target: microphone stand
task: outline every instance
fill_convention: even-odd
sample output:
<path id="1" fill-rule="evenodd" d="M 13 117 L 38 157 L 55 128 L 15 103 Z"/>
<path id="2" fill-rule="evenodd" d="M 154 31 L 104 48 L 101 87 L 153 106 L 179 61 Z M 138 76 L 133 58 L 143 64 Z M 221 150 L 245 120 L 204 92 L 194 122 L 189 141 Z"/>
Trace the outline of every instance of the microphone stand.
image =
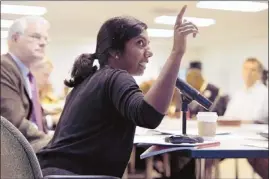
<path id="1" fill-rule="evenodd" d="M 182 93 L 181 94 L 182 104 L 181 108 L 182 114 L 182 134 L 180 135 L 171 135 L 167 140 L 171 141 L 171 143 L 199 143 L 203 142 L 203 139 L 200 137 L 196 135 L 187 135 L 186 129 L 186 125 L 187 117 L 188 107 L 189 103 L 193 101 L 193 99 L 186 94 Z M 166 142 L 166 139 L 165 140 Z"/>
<path id="2" fill-rule="evenodd" d="M 187 117 L 188 107 L 189 103 L 193 101 L 193 99 L 192 99 L 188 96 L 182 93 L 181 92 L 182 106 L 182 110 L 181 108 L 182 114 L 182 134 L 185 135 L 186 135 L 186 125 Z"/>

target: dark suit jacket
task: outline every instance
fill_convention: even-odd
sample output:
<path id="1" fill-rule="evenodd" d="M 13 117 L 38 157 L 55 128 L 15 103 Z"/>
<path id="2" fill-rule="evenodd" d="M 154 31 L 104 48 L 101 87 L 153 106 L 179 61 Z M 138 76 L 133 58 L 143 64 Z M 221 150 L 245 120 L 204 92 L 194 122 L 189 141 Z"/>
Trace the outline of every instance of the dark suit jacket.
<path id="1" fill-rule="evenodd" d="M 31 100 L 28 95 L 27 91 L 25 87 L 25 81 L 19 68 L 12 58 L 9 54 L 1 55 L 1 116 L 5 117 L 8 120 L 15 125 L 26 138 L 32 145 L 36 151 L 42 147 L 47 144 L 48 140 L 50 140 L 51 136 L 47 135 L 43 132 L 38 130 L 34 125 L 33 122 L 29 121 L 32 108 L 32 104 Z"/>

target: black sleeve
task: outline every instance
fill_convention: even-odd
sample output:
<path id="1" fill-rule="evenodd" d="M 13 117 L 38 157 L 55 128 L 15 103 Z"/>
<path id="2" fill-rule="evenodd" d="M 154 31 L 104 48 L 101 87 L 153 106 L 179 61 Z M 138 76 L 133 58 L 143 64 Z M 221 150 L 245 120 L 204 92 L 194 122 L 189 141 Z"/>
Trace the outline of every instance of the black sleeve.
<path id="1" fill-rule="evenodd" d="M 161 122 L 164 116 L 164 115 L 155 110 L 155 109 L 144 100 L 144 96 L 142 92 L 132 76 L 125 71 L 121 70 L 114 70 L 111 75 L 108 79 L 105 86 L 106 93 L 108 97 L 112 102 L 115 107 L 126 119 L 131 120 L 138 126 L 152 129 L 157 127 Z"/>

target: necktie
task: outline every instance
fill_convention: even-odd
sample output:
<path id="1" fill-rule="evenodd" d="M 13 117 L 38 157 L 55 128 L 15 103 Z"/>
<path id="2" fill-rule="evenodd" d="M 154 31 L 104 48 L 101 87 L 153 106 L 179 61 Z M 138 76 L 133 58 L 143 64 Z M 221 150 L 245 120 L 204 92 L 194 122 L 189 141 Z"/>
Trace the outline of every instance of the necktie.
<path id="1" fill-rule="evenodd" d="M 32 73 L 29 73 L 28 76 L 30 83 L 31 87 L 32 99 L 33 106 L 32 111 L 32 115 L 31 115 L 33 122 L 37 124 L 39 130 L 43 131 L 44 133 L 44 129 L 42 119 L 42 113 L 41 108 L 37 87 L 36 82 Z"/>

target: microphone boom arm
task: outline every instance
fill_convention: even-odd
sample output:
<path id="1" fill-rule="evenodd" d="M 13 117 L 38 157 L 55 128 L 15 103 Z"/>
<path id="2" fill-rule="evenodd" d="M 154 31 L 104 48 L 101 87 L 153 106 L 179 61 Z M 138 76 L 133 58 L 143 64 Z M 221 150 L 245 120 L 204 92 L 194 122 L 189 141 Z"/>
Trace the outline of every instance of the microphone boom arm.
<path id="1" fill-rule="evenodd" d="M 185 135 L 186 135 L 186 124 L 188 108 L 189 103 L 193 101 L 194 100 L 203 107 L 208 110 L 210 108 L 211 110 L 212 102 L 207 99 L 207 98 L 200 94 L 200 92 L 195 89 L 181 79 L 177 78 L 176 83 L 176 87 L 180 90 L 181 94 L 182 104 L 182 134 Z"/>

